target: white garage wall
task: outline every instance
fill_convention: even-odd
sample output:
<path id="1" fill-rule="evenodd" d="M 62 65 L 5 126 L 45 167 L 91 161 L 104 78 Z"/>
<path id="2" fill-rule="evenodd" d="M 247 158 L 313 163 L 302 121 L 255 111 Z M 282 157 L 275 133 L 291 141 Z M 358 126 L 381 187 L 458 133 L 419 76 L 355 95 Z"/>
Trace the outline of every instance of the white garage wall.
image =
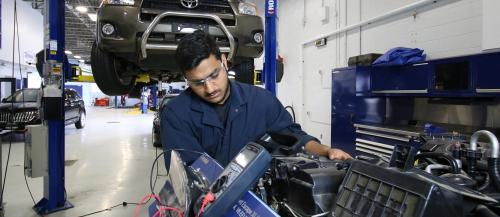
<path id="1" fill-rule="evenodd" d="M 500 1 L 496 0 L 483 0 L 483 41 L 482 45 L 484 50 L 500 48 L 500 28 L 498 28 L 500 25 L 500 20 L 498 17 L 498 11 L 500 8 Z"/>
<path id="2" fill-rule="evenodd" d="M 29 86 L 36 85 L 40 80 L 36 70 L 33 65 L 29 65 L 28 63 L 34 64 L 34 58 L 36 53 L 43 48 L 43 17 L 39 11 L 32 9 L 30 3 L 28 2 L 17 0 L 17 16 L 19 31 L 19 42 L 22 77 L 26 77 L 26 72 L 30 71 L 34 73 L 29 75 Z M 1 6 L 1 37 L 0 60 L 0 77 L 12 77 L 12 65 L 13 35 L 14 31 L 13 27 L 14 19 L 14 0 L 3 0 Z M 17 50 L 17 44 L 16 42 L 15 65 L 15 70 L 14 75 L 17 79 L 21 77 L 18 65 L 19 60 Z"/>
<path id="3" fill-rule="evenodd" d="M 478 53 L 482 52 L 483 34 L 483 9 L 482 0 L 441 0 L 413 11 L 404 13 L 337 35 L 329 37 L 326 46 L 318 48 L 311 44 L 301 46 L 303 42 L 322 34 L 375 17 L 393 10 L 419 1 L 411 0 L 283 0 L 279 2 L 278 13 L 279 18 L 278 31 L 279 51 L 285 58 L 285 74 L 283 80 L 278 86 L 278 96 L 284 105 L 293 105 L 297 114 L 297 118 L 307 132 L 321 139 L 324 144 L 330 145 L 331 103 L 331 69 L 347 66 L 347 60 L 349 56 L 370 53 L 383 53 L 389 49 L 398 46 L 423 48 L 430 59 Z M 496 20 L 500 19 L 500 15 L 496 14 Z"/>

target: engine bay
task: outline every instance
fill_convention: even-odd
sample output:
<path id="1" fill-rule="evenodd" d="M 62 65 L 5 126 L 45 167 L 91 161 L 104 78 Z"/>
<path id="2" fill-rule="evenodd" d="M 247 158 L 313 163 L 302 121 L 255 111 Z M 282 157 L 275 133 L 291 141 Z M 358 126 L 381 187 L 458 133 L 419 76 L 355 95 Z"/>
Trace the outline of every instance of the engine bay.
<path id="1" fill-rule="evenodd" d="M 295 217 L 300 216 L 498 216 L 499 181 L 498 164 L 498 142 L 485 130 L 471 136 L 471 142 L 456 137 L 436 136 L 413 138 L 413 146 L 405 145 L 396 145 L 390 159 L 382 156 L 373 156 L 359 155 L 354 159 L 343 162 L 324 159 L 311 155 L 300 153 L 293 156 L 274 157 L 270 169 L 261 180 L 255 190 L 261 198 L 281 216 Z M 492 139 L 491 143 L 476 143 L 480 134 Z"/>
<path id="2" fill-rule="evenodd" d="M 171 199 L 181 185 L 184 202 L 188 194 L 190 199 L 184 203 L 186 216 L 200 216 L 205 207 L 225 207 L 224 210 L 217 209 L 216 215 L 208 213 L 204 216 L 219 216 L 227 211 L 236 213 L 228 216 L 261 216 L 250 211 L 252 207 L 247 207 L 241 198 L 255 197 L 276 216 L 292 217 L 347 216 L 462 216 L 496 216 L 500 213 L 499 200 L 500 178 L 498 154 L 498 142 L 492 133 L 482 130 L 472 135 L 469 142 L 466 137 L 426 136 L 411 138 L 411 143 L 395 145 L 391 157 L 371 155 L 360 155 L 346 161 L 332 160 L 310 154 L 292 145 L 277 144 L 272 138 L 255 143 L 249 143 L 225 170 L 219 164 L 216 172 L 199 164 L 207 164 L 209 156 L 202 156 L 200 161 L 175 174 L 184 174 L 185 178 L 179 178 L 170 185 L 171 191 L 162 197 Z M 227 204 L 243 204 L 248 212 L 238 211 L 237 205 L 231 206 Z M 178 162 L 176 171 L 185 164 Z M 265 156 L 269 157 L 247 157 L 250 156 Z M 249 155 L 249 150 L 256 154 Z M 480 136 L 486 136 L 480 141 Z"/>

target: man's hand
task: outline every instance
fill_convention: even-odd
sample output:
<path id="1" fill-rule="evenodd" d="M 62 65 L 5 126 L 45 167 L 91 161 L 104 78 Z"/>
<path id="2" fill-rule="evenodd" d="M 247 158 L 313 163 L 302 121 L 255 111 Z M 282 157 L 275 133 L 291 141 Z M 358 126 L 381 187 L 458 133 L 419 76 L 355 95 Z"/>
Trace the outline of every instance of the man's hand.
<path id="1" fill-rule="evenodd" d="M 329 148 L 328 146 L 324 145 L 321 144 L 314 140 L 312 140 L 305 144 L 305 150 L 312 153 L 317 154 L 317 155 L 327 157 L 332 160 L 334 159 L 341 160 L 345 160 L 353 157 L 350 156 L 350 155 L 343 151 L 339 149 Z"/>
<path id="2" fill-rule="evenodd" d="M 352 158 L 349 154 L 339 149 L 332 148 L 328 150 L 328 158 L 332 160 L 336 159 L 337 160 L 346 160 Z"/>

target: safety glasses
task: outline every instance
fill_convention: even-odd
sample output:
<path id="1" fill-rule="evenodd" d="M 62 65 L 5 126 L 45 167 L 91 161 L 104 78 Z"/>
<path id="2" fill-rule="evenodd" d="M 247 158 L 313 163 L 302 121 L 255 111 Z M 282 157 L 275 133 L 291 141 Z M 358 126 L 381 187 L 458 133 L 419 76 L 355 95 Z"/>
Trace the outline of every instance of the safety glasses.
<path id="1" fill-rule="evenodd" d="M 222 61 L 220 67 L 203 79 L 191 80 L 187 80 L 189 79 L 185 78 L 187 85 L 194 87 L 203 87 L 208 82 L 212 82 L 219 77 L 219 75 L 221 71 L 224 67 Z"/>

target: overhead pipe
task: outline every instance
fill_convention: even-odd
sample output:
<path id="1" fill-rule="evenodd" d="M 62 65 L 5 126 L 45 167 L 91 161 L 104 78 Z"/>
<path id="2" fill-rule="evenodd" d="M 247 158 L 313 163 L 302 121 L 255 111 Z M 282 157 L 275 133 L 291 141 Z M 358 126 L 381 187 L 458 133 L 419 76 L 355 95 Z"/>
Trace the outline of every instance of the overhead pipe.
<path id="1" fill-rule="evenodd" d="M 375 22 L 380 21 L 385 19 L 402 13 L 411 11 L 418 8 L 431 4 L 435 3 L 439 0 L 422 0 L 417 2 L 416 2 L 390 11 L 381 15 L 372 18 L 341 28 L 334 31 L 317 36 L 311 39 L 307 40 L 302 43 L 304 45 L 314 42 L 319 39 L 326 38 L 332 36 L 354 29 L 358 28 L 362 26 L 370 24 Z"/>

